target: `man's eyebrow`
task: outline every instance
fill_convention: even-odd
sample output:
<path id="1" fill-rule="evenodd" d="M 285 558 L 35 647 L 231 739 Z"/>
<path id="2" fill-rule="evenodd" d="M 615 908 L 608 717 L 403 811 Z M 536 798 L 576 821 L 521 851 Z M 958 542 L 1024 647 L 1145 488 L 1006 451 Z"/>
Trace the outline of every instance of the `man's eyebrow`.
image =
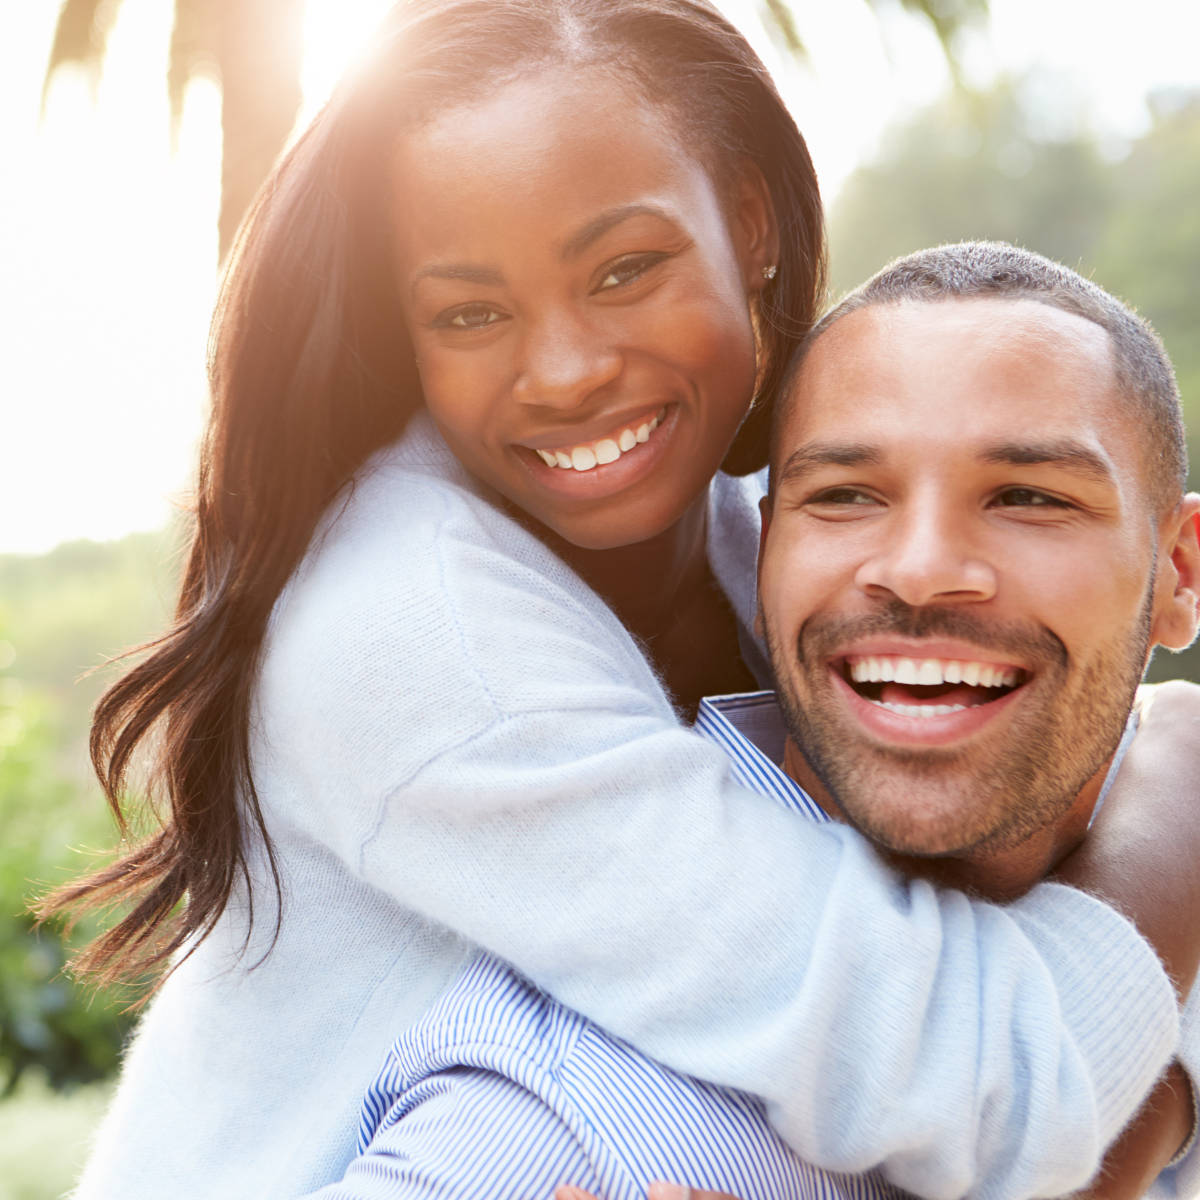
<path id="1" fill-rule="evenodd" d="M 563 243 L 560 255 L 565 259 L 575 258 L 615 226 L 635 216 L 649 216 L 670 222 L 671 216 L 663 209 L 654 205 L 643 203 L 632 203 L 617 207 L 600 214 L 586 224 Z"/>
<path id="2" fill-rule="evenodd" d="M 779 472 L 777 486 L 795 482 L 822 466 L 852 466 L 877 465 L 882 462 L 882 454 L 878 447 L 863 443 L 843 443 L 813 442 L 800 447 L 787 458 Z"/>
<path id="3" fill-rule="evenodd" d="M 1039 442 L 1004 443 L 990 447 L 980 455 L 982 462 L 998 465 L 1047 465 L 1060 467 L 1104 484 L 1115 484 L 1115 478 L 1110 464 L 1103 456 L 1084 444 L 1068 438 Z"/>

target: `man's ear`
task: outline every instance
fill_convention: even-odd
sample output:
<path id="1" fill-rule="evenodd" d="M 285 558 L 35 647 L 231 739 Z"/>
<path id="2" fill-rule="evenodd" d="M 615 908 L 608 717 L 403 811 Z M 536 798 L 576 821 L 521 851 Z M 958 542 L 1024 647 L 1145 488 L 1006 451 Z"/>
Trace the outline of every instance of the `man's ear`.
<path id="1" fill-rule="evenodd" d="M 760 498 L 759 504 L 760 520 L 760 538 L 757 562 L 756 582 L 758 595 L 761 596 L 762 574 L 764 555 L 771 518 L 771 498 L 769 494 Z M 754 632 L 760 639 L 764 637 L 764 631 L 762 625 L 761 601 L 757 606 L 754 622 Z"/>
<path id="2" fill-rule="evenodd" d="M 1160 556 L 1151 634 L 1152 642 L 1174 650 L 1183 650 L 1195 639 L 1200 621 L 1200 495 L 1189 493 L 1166 519 L 1161 532 Z"/>
<path id="3" fill-rule="evenodd" d="M 779 252 L 778 226 L 769 187 L 760 169 L 752 162 L 746 161 L 741 164 L 733 196 L 730 222 L 747 292 L 752 295 L 761 292 L 767 282 L 766 270 L 777 267 Z"/>

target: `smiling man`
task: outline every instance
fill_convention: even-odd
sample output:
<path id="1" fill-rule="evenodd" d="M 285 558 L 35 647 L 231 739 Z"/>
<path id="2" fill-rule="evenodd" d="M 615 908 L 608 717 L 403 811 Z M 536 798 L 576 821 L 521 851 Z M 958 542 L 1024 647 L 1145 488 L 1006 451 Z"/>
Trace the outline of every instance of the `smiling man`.
<path id="1" fill-rule="evenodd" d="M 1173 372 L 1154 334 L 1111 297 L 1068 270 L 1010 246 L 971 244 L 927 251 L 894 264 L 828 314 L 803 346 L 778 417 L 770 493 L 763 502 L 759 616 L 779 690 L 704 700 L 696 729 L 725 748 L 738 781 L 776 798 L 800 819 L 853 823 L 904 868 L 1004 899 L 1026 891 L 1084 838 L 1120 754 L 1151 648 L 1186 646 L 1196 633 L 1200 579 L 1200 496 L 1184 495 L 1185 448 Z M 840 1175 L 801 1161 L 776 1135 L 759 1100 L 681 1076 L 633 1051 L 480 950 L 424 1019 L 397 1039 L 363 1105 L 360 1157 L 328 1197 L 534 1197 L 569 1179 L 608 1199 L 639 1200 L 654 1178 L 723 1189 L 749 1200 L 813 1197 L 899 1198 L 879 1174 Z M 1192 1110 L 1179 1070 L 1105 1163 L 1114 1173 L 1095 1196 L 1138 1196 L 1157 1174 L 1158 1195 L 1192 1197 L 1200 1181 L 1196 1152 L 1159 1173 L 1187 1138 Z M 882 1056 L 902 1055 L 933 1086 L 928 1119 L 935 1128 L 953 1120 L 956 1101 L 933 1058 L 899 1045 L 887 1028 L 867 1028 L 849 1040 Z M 1200 1074 L 1200 1004 L 1188 1001 L 1180 1059 Z M 847 1096 L 829 1126 L 836 1131 L 861 1118 L 857 1096 Z M 1075 1167 L 1097 1148 L 1062 1146 L 1062 1162 Z"/>
<path id="2" fill-rule="evenodd" d="M 1065 268 L 1005 245 L 977 244 L 938 248 L 900 261 L 853 294 L 821 322 L 792 374 L 790 402 L 780 421 L 760 566 L 760 612 L 789 728 L 786 769 L 827 808 L 897 855 L 947 857 L 945 876 L 1000 896 L 1024 891 L 1086 833 L 1153 645 L 1184 648 L 1196 632 L 1198 496 L 1182 494 L 1187 464 L 1174 375 L 1154 334 L 1110 296 Z"/>

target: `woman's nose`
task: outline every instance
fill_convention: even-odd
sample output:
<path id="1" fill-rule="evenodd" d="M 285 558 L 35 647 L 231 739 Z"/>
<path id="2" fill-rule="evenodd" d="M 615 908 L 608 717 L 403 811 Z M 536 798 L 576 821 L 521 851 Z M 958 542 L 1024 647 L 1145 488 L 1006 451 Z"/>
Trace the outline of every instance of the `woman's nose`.
<path id="1" fill-rule="evenodd" d="M 940 603 L 975 602 L 994 598 L 997 587 L 997 576 L 994 566 L 980 551 L 972 539 L 969 518 L 962 513 L 941 510 L 936 506 L 927 506 L 923 511 L 912 513 L 886 531 L 878 548 L 863 561 L 855 576 L 858 587 L 873 593 L 885 591 L 914 607 Z"/>
<path id="2" fill-rule="evenodd" d="M 621 355 L 604 335 L 603 330 L 576 314 L 557 314 L 553 319 L 540 322 L 526 335 L 514 388 L 517 400 L 528 405 L 564 409 L 576 407 L 619 376 L 622 366 Z"/>

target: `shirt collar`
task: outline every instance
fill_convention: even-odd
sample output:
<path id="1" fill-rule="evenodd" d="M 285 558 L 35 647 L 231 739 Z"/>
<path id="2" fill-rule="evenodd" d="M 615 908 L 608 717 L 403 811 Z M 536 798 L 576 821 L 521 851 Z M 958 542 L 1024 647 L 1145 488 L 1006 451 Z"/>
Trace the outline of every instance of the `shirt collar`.
<path id="1" fill-rule="evenodd" d="M 744 786 L 773 797 L 789 808 L 819 822 L 827 822 L 832 818 L 782 768 L 787 732 L 775 691 L 764 691 L 708 697 L 701 700 L 695 725 L 696 731 L 722 748 L 730 759 L 733 774 Z M 1139 726 L 1143 704 L 1148 703 L 1139 693 L 1139 703 L 1132 710 L 1089 821 L 1089 829 L 1102 807 L 1126 752 Z"/>
<path id="2" fill-rule="evenodd" d="M 802 787 L 787 775 L 781 767 L 787 733 L 774 691 L 759 692 L 708 697 L 701 700 L 695 725 L 696 731 L 721 747 L 730 760 L 733 775 L 739 782 L 757 792 L 773 797 L 786 807 L 818 822 L 828 822 L 830 818 Z"/>

